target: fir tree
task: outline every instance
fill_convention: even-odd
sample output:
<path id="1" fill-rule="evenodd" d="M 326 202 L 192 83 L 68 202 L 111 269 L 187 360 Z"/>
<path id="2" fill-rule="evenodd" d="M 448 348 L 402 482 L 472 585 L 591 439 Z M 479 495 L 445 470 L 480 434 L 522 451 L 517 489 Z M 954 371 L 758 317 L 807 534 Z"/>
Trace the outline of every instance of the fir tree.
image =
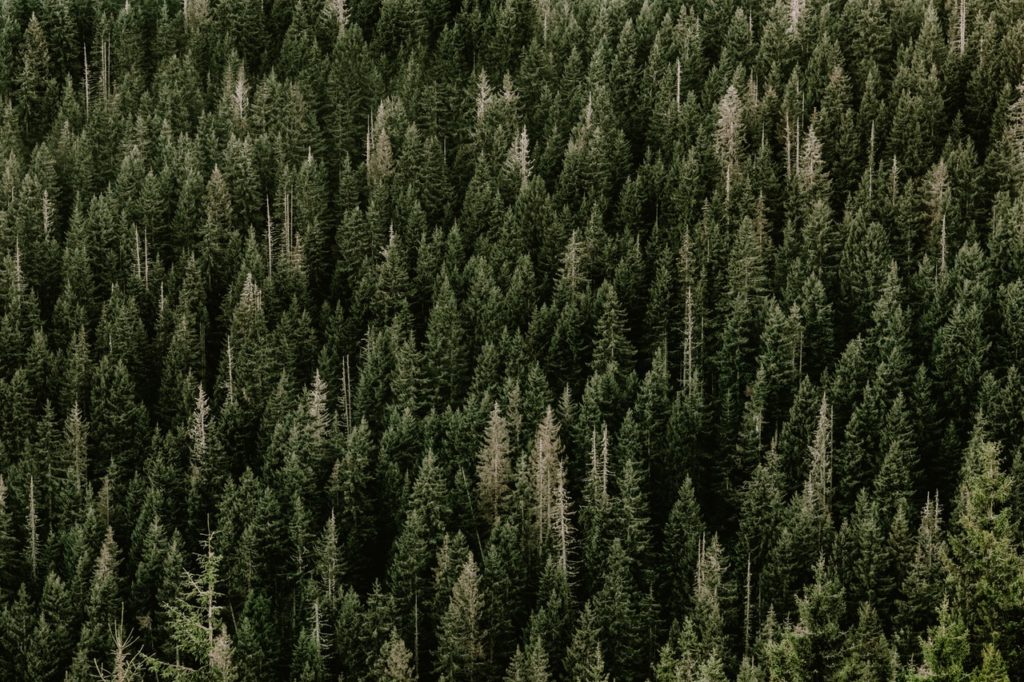
<path id="1" fill-rule="evenodd" d="M 1011 512 L 1008 506 L 1009 480 L 1000 468 L 998 445 L 985 439 L 980 425 L 975 430 L 964 456 L 963 470 L 953 520 L 954 529 L 951 535 L 951 555 L 957 565 L 952 577 L 951 607 L 966 624 L 973 645 L 978 646 L 987 641 L 1001 642 L 1001 637 L 1011 637 L 1012 627 L 1008 631 L 1005 623 L 1012 622 L 1024 603 L 1021 595 L 1024 560 L 1012 541 Z"/>
<path id="2" fill-rule="evenodd" d="M 476 680 L 483 674 L 486 661 L 482 616 L 484 605 L 479 586 L 479 576 L 476 563 L 471 554 L 465 559 L 451 592 L 451 600 L 439 624 L 437 660 L 437 673 L 447 680 Z"/>
<path id="3" fill-rule="evenodd" d="M 493 522 L 500 510 L 503 499 L 508 490 L 511 473 L 509 436 L 507 423 L 496 402 L 491 411 L 484 437 L 484 442 L 478 454 L 477 461 L 478 495 L 481 507 L 488 521 Z"/>
<path id="4" fill-rule="evenodd" d="M 222 594 L 218 590 L 219 574 L 222 557 L 214 551 L 211 535 L 204 540 L 205 552 L 197 555 L 199 571 L 194 573 L 185 568 L 175 600 L 164 605 L 169 637 L 174 644 L 177 654 L 174 661 L 165 661 L 147 655 L 147 665 L 157 674 L 174 679 L 189 679 L 197 674 L 218 680 L 232 679 L 235 670 L 232 660 L 233 645 L 223 618 Z"/>

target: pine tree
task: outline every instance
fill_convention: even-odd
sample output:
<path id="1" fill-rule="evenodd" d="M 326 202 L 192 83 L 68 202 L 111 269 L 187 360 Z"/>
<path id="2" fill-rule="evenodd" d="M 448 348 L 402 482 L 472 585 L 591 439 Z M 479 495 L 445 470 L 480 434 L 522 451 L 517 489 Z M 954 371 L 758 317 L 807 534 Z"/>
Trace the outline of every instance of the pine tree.
<path id="1" fill-rule="evenodd" d="M 621 473 L 617 478 L 619 491 L 612 503 L 612 536 L 620 539 L 627 555 L 631 557 L 642 567 L 647 565 L 653 541 L 649 526 L 650 516 L 644 491 L 646 487 L 639 465 L 631 458 L 624 462 Z"/>
<path id="2" fill-rule="evenodd" d="M 484 437 L 484 442 L 478 453 L 477 460 L 478 495 L 481 510 L 488 522 L 493 523 L 499 513 L 503 499 L 509 489 L 511 474 L 509 435 L 507 422 L 500 412 L 499 406 L 496 402 L 491 411 Z"/>
<path id="3" fill-rule="evenodd" d="M 746 555 L 748 559 L 759 572 L 775 539 L 775 533 L 783 519 L 785 509 L 784 494 L 784 479 L 777 447 L 774 442 L 764 461 L 756 466 L 749 480 L 745 483 L 741 496 L 739 514 L 739 532 L 740 556 Z"/>
<path id="4" fill-rule="evenodd" d="M 236 634 L 236 646 L 233 659 L 235 662 L 239 680 L 257 680 L 265 678 L 275 667 L 278 643 L 275 641 L 270 599 L 256 592 L 252 592 L 247 598 L 242 611 L 237 621 Z"/>
<path id="5" fill-rule="evenodd" d="M 906 631 L 903 636 L 905 642 L 916 643 L 916 637 L 923 635 L 927 624 L 940 605 L 952 566 L 941 523 L 941 509 L 938 499 L 929 497 L 923 509 L 915 543 L 914 555 L 902 587 L 905 598 L 898 606 L 897 620 Z"/>
<path id="6" fill-rule="evenodd" d="M 836 672 L 841 661 L 842 647 L 841 619 L 843 615 L 845 591 L 836 578 L 827 568 L 824 558 L 819 558 L 814 568 L 814 581 L 806 586 L 797 601 L 799 620 L 794 633 L 795 645 L 803 666 L 811 678 L 830 676 Z"/>
<path id="7" fill-rule="evenodd" d="M 827 398 L 823 395 L 820 403 L 817 428 L 807 453 L 806 477 L 801 491 L 791 499 L 779 536 L 769 555 L 767 577 L 769 591 L 777 606 L 788 603 L 789 596 L 798 584 L 809 575 L 809 571 L 831 543 L 834 531 L 830 501 L 832 484 L 831 451 L 831 410 Z"/>
<path id="8" fill-rule="evenodd" d="M 317 580 L 319 597 L 326 607 L 332 607 L 340 592 L 342 584 L 342 578 L 346 571 L 346 562 L 340 551 L 335 513 L 333 508 L 316 544 L 313 560 L 313 574 Z"/>
<path id="9" fill-rule="evenodd" d="M 223 557 L 214 551 L 212 534 L 204 538 L 205 552 L 197 555 L 199 571 L 194 573 L 184 568 L 177 595 L 173 601 L 164 605 L 169 637 L 177 652 L 176 660 L 170 663 L 147 654 L 146 659 L 147 666 L 158 674 L 173 679 L 187 679 L 199 675 L 215 680 L 230 680 L 235 673 L 232 658 L 233 645 L 222 615 L 223 608 L 222 595 L 217 588 L 220 581 L 220 567 Z"/>
<path id="10" fill-rule="evenodd" d="M 482 587 L 484 595 L 485 616 L 484 620 L 488 639 L 488 656 L 495 669 L 503 669 L 510 658 L 515 646 L 515 634 L 525 620 L 527 585 L 528 574 L 520 536 L 520 529 L 512 522 L 511 517 L 501 517 L 491 532 L 482 561 Z"/>
<path id="11" fill-rule="evenodd" d="M 56 97 L 57 84 L 51 72 L 52 64 L 46 37 L 42 23 L 33 12 L 30 18 L 23 37 L 20 53 L 22 65 L 17 77 L 18 113 L 23 135 L 30 141 L 39 141 L 45 133 L 44 124 L 48 122 L 51 116 Z"/>
<path id="12" fill-rule="evenodd" d="M 952 613 L 948 601 L 944 601 L 938 611 L 938 621 L 936 625 L 929 628 L 928 637 L 921 640 L 922 661 L 920 666 L 912 673 L 916 679 L 941 679 L 952 680 L 964 678 L 969 651 L 968 632 L 963 622 Z"/>
<path id="13" fill-rule="evenodd" d="M 190 468 L 189 475 L 190 507 L 194 514 L 205 515 L 210 509 L 203 501 L 212 499 L 219 489 L 218 483 L 222 481 L 226 472 L 220 459 L 220 454 L 208 399 L 205 391 L 200 383 L 197 390 L 193 411 L 188 423 L 187 434 L 189 445 L 189 458 Z"/>
<path id="14" fill-rule="evenodd" d="M 1024 606 L 1024 560 L 1014 542 L 1011 527 L 1011 510 L 1008 505 L 1010 487 L 1007 475 L 999 467 L 999 445 L 986 439 L 980 424 L 975 430 L 964 456 L 960 487 L 956 501 L 950 545 L 955 567 L 952 577 L 951 607 L 966 626 L 973 647 L 988 642 L 1000 643 L 1003 637 L 1012 637 L 1013 627 L 1007 629 L 1007 623 L 1012 623 Z"/>
<path id="15" fill-rule="evenodd" d="M 88 426 L 77 403 L 74 403 L 70 410 L 64 424 L 64 436 L 62 446 L 62 460 L 67 463 L 65 496 L 61 501 L 65 513 L 69 515 L 76 514 L 86 498 L 86 492 L 89 486 Z"/>
<path id="16" fill-rule="evenodd" d="M 15 596 L 9 603 L 5 603 L 0 613 L 0 634 L 3 644 L 0 650 L 5 666 L 5 671 L 10 671 L 12 676 L 18 672 L 27 672 L 27 651 L 34 622 L 34 606 L 29 597 L 26 585 L 22 583 Z"/>
<path id="17" fill-rule="evenodd" d="M 554 546 L 560 553 L 565 547 L 565 509 L 564 505 L 565 479 L 564 466 L 560 459 L 562 446 L 559 436 L 559 427 L 554 418 L 554 410 L 548 405 L 543 419 L 537 428 L 532 449 L 526 462 L 532 505 L 531 515 L 536 538 L 534 546 L 539 552 L 544 552 Z"/>
<path id="18" fill-rule="evenodd" d="M 971 679 L 986 682 L 1009 682 L 1010 678 L 1008 672 L 1007 665 L 999 651 L 993 644 L 987 644 L 983 650 L 982 655 L 982 664 L 971 674 Z"/>
<path id="19" fill-rule="evenodd" d="M 537 605 L 531 615 L 525 632 L 528 643 L 535 640 L 543 645 L 547 660 L 553 662 L 553 674 L 559 674 L 561 668 L 559 658 L 560 654 L 568 645 L 569 625 L 572 613 L 570 578 L 556 558 L 548 557 L 541 572 L 538 593 Z M 526 654 L 533 654 L 527 649 Z"/>
<path id="20" fill-rule="evenodd" d="M 112 660 L 109 668 L 98 667 L 99 678 L 105 682 L 136 682 L 142 680 L 142 666 L 139 660 L 139 652 L 136 648 L 137 642 L 130 633 L 126 633 L 122 621 L 113 627 L 113 636 L 114 647 L 111 653 Z"/>
<path id="21" fill-rule="evenodd" d="M 406 622 L 402 631 L 407 638 L 411 632 L 415 656 L 419 654 L 420 638 L 416 636 L 427 622 L 423 616 L 432 596 L 429 573 L 438 541 L 430 528 L 422 510 L 415 508 L 409 510 L 394 547 L 392 560 L 388 570 L 388 580 L 396 602 L 406 615 Z"/>
<path id="22" fill-rule="evenodd" d="M 962 300 L 958 297 L 946 322 L 939 330 L 935 338 L 934 362 L 937 376 L 943 377 L 940 384 L 951 407 L 964 407 L 972 403 L 982 374 L 984 358 L 988 351 L 989 344 L 984 335 L 983 310 L 978 302 Z"/>
<path id="23" fill-rule="evenodd" d="M 727 650 L 725 615 L 722 594 L 726 586 L 725 577 L 726 566 L 722 550 L 716 534 L 708 542 L 702 537 L 697 559 L 694 580 L 694 607 L 691 615 L 696 641 L 696 653 L 698 660 L 721 659 Z"/>
<path id="24" fill-rule="evenodd" d="M 672 414 L 672 386 L 668 353 L 665 346 L 659 346 L 654 352 L 651 369 L 644 376 L 638 391 L 636 403 L 633 409 L 638 428 L 643 433 L 641 461 L 649 461 L 649 479 L 663 481 L 665 486 L 655 486 L 650 498 L 651 514 L 658 524 L 667 516 L 674 501 L 674 489 L 683 479 L 682 464 L 666 439 L 658 438 L 655 434 L 668 432 Z"/>
<path id="25" fill-rule="evenodd" d="M 89 586 L 85 608 L 85 616 L 78 642 L 78 647 L 71 669 L 73 675 L 81 676 L 86 675 L 93 669 L 95 660 L 101 657 L 105 658 L 114 648 L 110 627 L 115 623 L 120 602 L 121 579 L 118 573 L 120 569 L 120 551 L 115 541 L 112 528 L 108 526 L 102 544 L 96 557 Z"/>
<path id="26" fill-rule="evenodd" d="M 451 592 L 451 601 L 439 623 L 437 661 L 437 673 L 446 680 L 475 680 L 482 676 L 486 662 L 482 618 L 484 606 L 480 591 L 478 570 L 473 555 L 469 554 L 464 562 Z"/>
<path id="27" fill-rule="evenodd" d="M 597 291 L 597 298 L 600 311 L 595 330 L 596 334 L 593 352 L 592 369 L 596 372 L 605 371 L 614 366 L 626 371 L 631 370 L 635 351 L 628 339 L 628 329 L 625 312 L 621 307 L 615 288 L 611 283 L 607 282 Z"/>
<path id="28" fill-rule="evenodd" d="M 550 678 L 546 653 L 539 637 L 534 636 L 529 641 L 525 648 L 516 650 L 505 676 L 506 682 L 547 682 Z"/>
<path id="29" fill-rule="evenodd" d="M 126 475 L 137 466 L 140 446 L 146 442 L 147 412 L 145 406 L 136 399 L 136 387 L 123 360 L 113 361 L 108 355 L 100 361 L 90 400 L 92 421 L 90 431 L 92 438 L 91 449 L 95 454 L 96 461 L 106 464 L 114 463 L 114 475 Z"/>
<path id="30" fill-rule="evenodd" d="M 643 664 L 651 653 L 652 606 L 640 590 L 632 574 L 632 558 L 625 554 L 621 541 L 617 538 L 612 540 L 608 553 L 607 566 L 603 578 L 603 584 L 593 597 L 594 616 L 601 630 L 602 640 L 608 648 L 605 653 L 609 675 L 619 679 L 639 679 L 642 673 Z"/>
<path id="31" fill-rule="evenodd" d="M 910 425 L 910 418 L 903 394 L 899 393 L 890 406 L 880 438 L 880 447 L 884 455 L 874 482 L 875 493 L 881 504 L 885 515 L 891 515 L 899 505 L 900 501 L 907 501 L 915 489 L 918 470 L 915 454 L 912 449 L 913 435 Z"/>
<path id="32" fill-rule="evenodd" d="M 1006 121 L 1003 130 L 1003 137 L 1001 141 L 1004 146 L 1007 166 L 1006 171 L 1007 178 L 1019 178 L 1024 166 L 1024 82 L 1017 85 L 1017 95 L 1014 101 L 1006 110 Z"/>
<path id="33" fill-rule="evenodd" d="M 466 382 L 465 336 L 454 291 L 448 277 L 444 274 L 434 297 L 434 306 L 428 322 L 425 356 L 429 368 L 435 401 L 442 404 L 458 399 Z"/>
<path id="34" fill-rule="evenodd" d="M 3 586 L 5 594 L 13 583 L 17 572 L 15 542 L 12 513 L 9 507 L 7 486 L 2 475 L 0 475 L 0 586 Z"/>
<path id="35" fill-rule="evenodd" d="M 742 136 L 742 104 L 736 87 L 731 84 L 718 105 L 718 117 L 715 136 L 716 150 L 722 170 L 724 190 L 727 200 L 731 193 L 731 189 L 736 182 L 743 141 Z"/>
<path id="36" fill-rule="evenodd" d="M 39 569 L 41 540 L 39 533 L 39 519 L 37 507 L 37 497 L 34 478 L 30 474 L 28 484 L 25 528 L 27 541 L 25 549 L 25 563 L 29 566 L 30 577 L 35 581 Z"/>
<path id="37" fill-rule="evenodd" d="M 390 637 L 381 649 L 375 668 L 377 671 L 376 678 L 385 682 L 412 682 L 416 679 L 412 663 L 414 657 L 396 631 L 392 630 Z"/>
<path id="38" fill-rule="evenodd" d="M 39 612 L 27 655 L 27 676 L 33 679 L 56 679 L 69 661 L 73 642 L 68 621 L 72 611 L 69 594 L 65 585 L 55 573 L 50 572 L 45 580 L 39 606 Z"/>
<path id="39" fill-rule="evenodd" d="M 323 644 L 321 635 L 317 627 L 319 623 L 315 622 L 313 626 L 303 626 L 295 640 L 291 663 L 291 678 L 303 682 L 320 682 L 326 679 L 326 665 L 323 654 Z"/>
<path id="40" fill-rule="evenodd" d="M 170 565 L 176 559 L 177 547 L 173 544 L 177 539 L 172 540 L 155 509 L 148 520 L 145 513 L 141 516 L 133 534 L 133 547 L 137 555 L 137 563 L 131 587 L 131 601 L 136 611 L 138 619 L 143 622 L 152 623 L 162 601 L 179 576 L 175 573 L 169 574 Z"/>
<path id="41" fill-rule="evenodd" d="M 356 575 L 360 575 L 368 559 L 366 553 L 370 539 L 374 536 L 373 487 L 371 464 L 372 446 L 369 426 L 364 418 L 348 435 L 342 456 L 335 463 L 329 486 L 336 499 L 335 508 L 345 510 L 339 519 L 341 537 L 345 538 L 344 556 L 351 558 L 351 567 Z"/>
<path id="42" fill-rule="evenodd" d="M 588 600 L 584 607 L 573 635 L 572 641 L 566 653 L 565 667 L 568 679 L 572 682 L 605 682 L 609 679 L 606 671 L 602 652 L 600 635 L 591 604 Z"/>
<path id="43" fill-rule="evenodd" d="M 836 678 L 841 680 L 881 680 L 888 679 L 890 670 L 891 654 L 886 638 L 877 614 L 869 603 L 863 602 L 858 609 L 858 623 L 847 635 L 843 662 Z"/>

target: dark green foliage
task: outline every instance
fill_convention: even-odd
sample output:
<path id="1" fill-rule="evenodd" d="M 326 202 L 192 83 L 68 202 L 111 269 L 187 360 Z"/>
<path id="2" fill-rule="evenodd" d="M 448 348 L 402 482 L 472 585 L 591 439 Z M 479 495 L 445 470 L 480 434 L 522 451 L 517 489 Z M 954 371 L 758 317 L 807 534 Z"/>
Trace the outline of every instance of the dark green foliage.
<path id="1" fill-rule="evenodd" d="M 0 680 L 587 680 L 1014 680 L 1024 668 L 1024 100 L 1024 12 L 1019 2 L 882 0 L 756 2 L 355 0 L 211 1 L 10 0 L 0 3 Z"/>
<path id="2" fill-rule="evenodd" d="M 446 680 L 473 680 L 479 678 L 485 670 L 486 658 L 484 625 L 482 620 L 484 605 L 479 583 L 479 574 L 475 561 L 470 553 L 461 568 L 451 590 L 448 606 L 440 620 L 438 633 L 437 670 L 439 677 Z"/>

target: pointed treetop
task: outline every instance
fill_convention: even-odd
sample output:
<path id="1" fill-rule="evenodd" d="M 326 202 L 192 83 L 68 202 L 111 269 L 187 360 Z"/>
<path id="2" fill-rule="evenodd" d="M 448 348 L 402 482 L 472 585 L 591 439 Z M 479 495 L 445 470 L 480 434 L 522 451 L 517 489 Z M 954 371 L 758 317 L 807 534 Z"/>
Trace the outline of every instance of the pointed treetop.
<path id="1" fill-rule="evenodd" d="M 787 32 L 792 33 L 796 33 L 805 8 L 806 0 L 789 0 L 788 25 Z"/>
<path id="2" fill-rule="evenodd" d="M 240 63 L 237 69 L 234 81 L 234 86 L 231 95 L 232 107 L 239 118 L 244 115 L 249 103 L 249 88 L 246 76 L 244 63 Z"/>
<path id="3" fill-rule="evenodd" d="M 508 422 L 502 415 L 496 400 L 491 411 L 484 437 L 484 442 L 477 457 L 478 493 L 483 510 L 492 522 L 498 514 L 501 501 L 508 491 L 511 474 L 509 433 Z"/>
<path id="4" fill-rule="evenodd" d="M 525 125 L 523 126 L 520 132 L 513 140 L 508 151 L 505 162 L 505 167 L 511 174 L 520 179 L 521 185 L 523 188 L 528 184 L 531 172 L 531 162 L 529 156 L 529 139 Z"/>
<path id="5" fill-rule="evenodd" d="M 257 311 L 262 310 L 262 293 L 259 287 L 256 283 L 252 273 L 247 272 L 240 299 L 240 307 L 249 310 Z"/>
<path id="6" fill-rule="evenodd" d="M 476 120 L 478 124 L 483 120 L 493 101 L 493 92 L 489 82 L 485 71 L 481 69 L 478 75 L 477 82 L 476 115 Z"/>
<path id="7" fill-rule="evenodd" d="M 198 386 L 195 407 L 190 420 L 188 432 L 192 444 L 193 458 L 202 459 L 207 451 L 207 432 L 210 422 L 210 410 L 207 396 L 201 382 Z"/>
<path id="8" fill-rule="evenodd" d="M 349 17 L 349 12 L 346 4 L 346 0 L 327 0 L 324 5 L 323 10 L 324 15 L 330 20 L 335 21 L 338 27 L 338 31 L 339 35 L 343 33 L 348 25 Z"/>
<path id="9" fill-rule="evenodd" d="M 326 429 L 328 420 L 327 393 L 327 384 L 317 368 L 314 372 L 314 376 L 309 390 L 308 409 L 308 415 L 319 428 Z"/>
<path id="10" fill-rule="evenodd" d="M 820 405 L 816 431 L 813 441 L 809 448 L 810 464 L 803 491 L 805 504 L 818 511 L 828 514 L 832 480 L 832 464 L 831 459 L 832 437 L 832 412 L 825 393 L 823 393 Z"/>
<path id="11" fill-rule="evenodd" d="M 577 231 L 574 229 L 571 234 L 562 257 L 562 265 L 559 279 L 559 283 L 565 282 L 570 291 L 577 291 L 583 285 L 583 277 L 581 271 L 582 252 L 583 246 L 579 241 Z"/>

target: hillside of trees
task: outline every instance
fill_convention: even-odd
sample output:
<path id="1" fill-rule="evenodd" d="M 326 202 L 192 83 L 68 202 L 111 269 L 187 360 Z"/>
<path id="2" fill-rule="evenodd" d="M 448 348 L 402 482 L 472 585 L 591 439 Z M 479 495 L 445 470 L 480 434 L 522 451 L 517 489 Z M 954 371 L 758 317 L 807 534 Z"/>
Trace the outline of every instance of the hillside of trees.
<path id="1" fill-rule="evenodd" d="M 1024 681 L 1024 0 L 0 0 L 0 681 L 173 680 L 217 681 L 630 682 Z"/>

